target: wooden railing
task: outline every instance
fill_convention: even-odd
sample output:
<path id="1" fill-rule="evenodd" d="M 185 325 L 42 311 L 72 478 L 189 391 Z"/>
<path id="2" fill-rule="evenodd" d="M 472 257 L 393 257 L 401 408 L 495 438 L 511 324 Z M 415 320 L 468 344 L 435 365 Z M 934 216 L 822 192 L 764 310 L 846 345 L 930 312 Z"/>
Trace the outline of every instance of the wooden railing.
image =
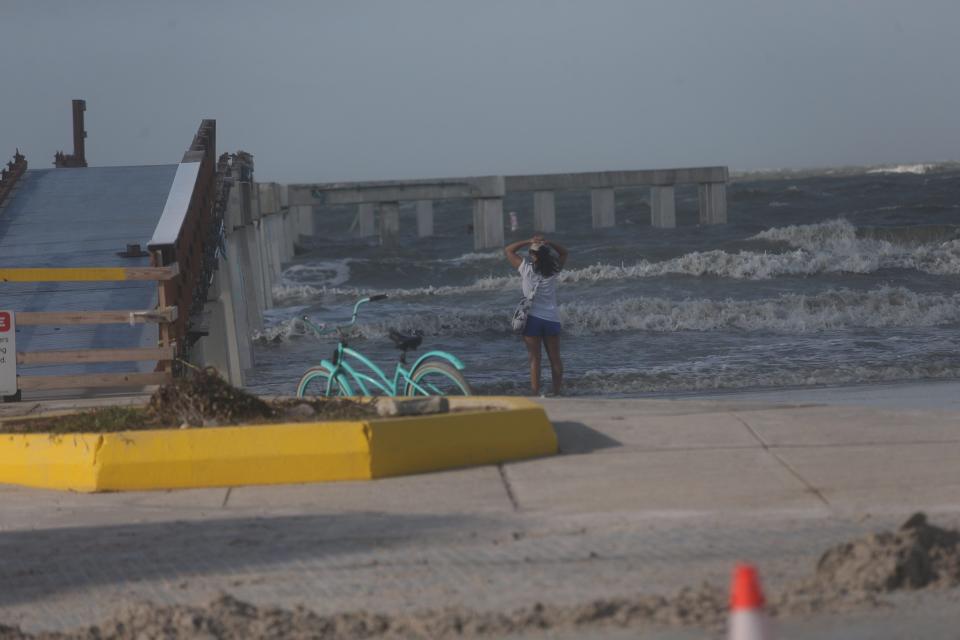
<path id="1" fill-rule="evenodd" d="M 153 361 L 163 363 L 157 372 L 146 373 L 101 373 L 76 375 L 18 376 L 18 389 L 30 391 L 78 388 L 139 387 L 162 384 L 170 381 L 172 364 L 177 355 L 173 345 L 160 345 L 156 347 L 113 348 L 73 350 L 48 350 L 29 352 L 18 351 L 16 357 L 17 365 L 79 364 L 112 362 Z M 69 282 L 92 281 L 156 281 L 161 285 L 176 279 L 180 276 L 177 264 L 165 267 L 103 268 L 0 268 L 0 282 Z M 15 322 L 18 327 L 49 325 L 139 324 L 154 323 L 161 327 L 174 325 L 178 320 L 178 311 L 174 306 L 145 310 L 78 311 L 60 312 L 15 312 Z"/>
<path id="2" fill-rule="evenodd" d="M 213 220 L 217 160 L 216 151 L 216 122 L 204 119 L 189 149 L 185 154 L 175 176 L 169 197 L 153 237 L 148 244 L 152 266 L 160 268 L 179 263 L 182 277 L 164 282 L 159 289 L 159 307 L 175 306 L 181 312 L 173 323 L 160 324 L 160 347 L 174 346 L 178 355 L 184 355 L 191 311 L 198 289 L 204 288 L 204 254 Z"/>

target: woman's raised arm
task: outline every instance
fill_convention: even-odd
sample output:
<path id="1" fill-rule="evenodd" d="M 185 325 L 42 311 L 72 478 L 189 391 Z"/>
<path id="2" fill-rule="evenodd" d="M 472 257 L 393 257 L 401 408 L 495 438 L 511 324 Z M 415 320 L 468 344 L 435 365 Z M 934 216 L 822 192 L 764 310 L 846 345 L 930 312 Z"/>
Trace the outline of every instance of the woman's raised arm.
<path id="1" fill-rule="evenodd" d="M 525 246 L 532 244 L 533 240 L 522 240 L 510 244 L 505 247 L 504 252 L 509 262 L 514 268 L 518 268 L 522 263 L 522 258 L 517 253 L 518 250 Z"/>

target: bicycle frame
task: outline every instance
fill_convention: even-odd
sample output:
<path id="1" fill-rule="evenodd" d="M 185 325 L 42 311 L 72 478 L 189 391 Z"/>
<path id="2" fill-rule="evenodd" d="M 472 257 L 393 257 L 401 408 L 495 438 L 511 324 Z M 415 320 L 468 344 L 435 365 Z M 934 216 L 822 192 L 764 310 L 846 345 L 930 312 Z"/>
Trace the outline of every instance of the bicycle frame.
<path id="1" fill-rule="evenodd" d="M 332 391 L 331 387 L 337 377 L 345 374 L 349 381 L 356 385 L 361 395 L 370 396 L 372 390 L 378 390 L 386 395 L 397 395 L 397 391 L 402 382 L 412 383 L 410 373 L 398 361 L 392 380 L 387 377 L 383 370 L 364 355 L 348 347 L 344 347 L 340 344 L 337 351 L 337 362 L 333 363 L 325 360 L 320 363 L 325 366 L 333 373 L 328 379 L 328 394 Z M 374 375 L 369 374 L 349 362 L 348 358 L 355 360 L 371 371 Z"/>
<path id="2" fill-rule="evenodd" d="M 443 351 L 434 350 L 421 355 L 410 369 L 403 367 L 404 362 L 397 362 L 392 380 L 388 378 L 384 371 L 368 358 L 359 352 L 345 345 L 342 334 L 343 330 L 355 324 L 360 306 L 369 301 L 385 298 L 387 296 L 374 296 L 359 300 L 355 305 L 350 323 L 327 331 L 321 330 L 304 315 L 303 320 L 318 336 L 336 331 L 340 337 L 334 357 L 334 363 L 323 359 L 320 365 L 326 367 L 331 373 L 327 380 L 326 394 L 330 395 L 336 380 L 343 378 L 345 373 L 365 397 L 371 395 L 371 390 L 376 389 L 387 395 L 397 396 L 401 384 L 412 385 L 416 391 L 425 395 L 430 393 L 412 380 L 412 374 L 422 362 L 431 357 L 436 357 L 446 360 L 458 370 L 463 370 L 466 366 L 455 356 Z M 376 377 L 370 375 L 347 362 L 348 357 L 357 361 L 372 372 Z"/>

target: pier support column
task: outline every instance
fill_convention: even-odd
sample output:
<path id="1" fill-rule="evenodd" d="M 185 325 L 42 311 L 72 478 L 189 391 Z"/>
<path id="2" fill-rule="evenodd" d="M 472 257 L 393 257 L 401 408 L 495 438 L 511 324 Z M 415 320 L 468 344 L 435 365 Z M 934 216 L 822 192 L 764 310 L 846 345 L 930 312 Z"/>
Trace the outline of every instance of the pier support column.
<path id="1" fill-rule="evenodd" d="M 281 257 L 284 262 L 291 260 L 295 254 L 295 247 L 298 240 L 298 233 L 294 218 L 294 212 L 289 209 L 281 211 L 280 215 L 281 241 Z"/>
<path id="2" fill-rule="evenodd" d="M 375 222 L 375 205 L 372 203 L 364 203 L 358 205 L 357 213 L 355 223 L 356 230 L 359 237 L 369 237 L 377 234 Z"/>
<path id="3" fill-rule="evenodd" d="M 379 226 L 380 244 L 384 246 L 397 246 L 399 239 L 399 232 L 400 228 L 399 219 L 399 202 L 384 202 L 379 204 Z"/>
<path id="4" fill-rule="evenodd" d="M 614 189 L 610 188 L 591 189 L 591 205 L 593 228 L 598 228 L 611 227 L 615 225 L 615 198 Z"/>
<path id="5" fill-rule="evenodd" d="M 540 232 L 554 232 L 556 228 L 555 195 L 553 191 L 538 191 L 534 193 L 534 230 Z"/>
<path id="6" fill-rule="evenodd" d="M 434 235 L 434 213 L 432 200 L 421 200 L 416 202 L 417 227 L 419 237 L 429 237 Z"/>
<path id="7" fill-rule="evenodd" d="M 718 182 L 716 183 L 703 183 L 699 184 L 699 220 L 700 224 L 725 224 L 727 221 L 727 211 L 726 184 Z"/>
<path id="8" fill-rule="evenodd" d="M 247 325 L 252 330 L 262 330 L 262 313 L 267 307 L 267 294 L 264 289 L 257 228 L 253 224 L 237 230 L 233 233 L 240 239 L 240 250 L 237 254 L 243 269 L 243 276 L 244 296 L 248 316 Z"/>
<path id="9" fill-rule="evenodd" d="M 242 240 L 240 235 L 236 232 L 226 236 L 225 240 L 229 259 L 219 258 L 218 269 L 225 271 L 229 274 L 230 291 L 230 303 L 234 327 L 233 343 L 237 350 L 239 362 L 238 370 L 242 382 L 245 372 L 253 367 L 253 356 L 251 338 L 252 330 L 249 325 L 250 309 L 256 310 L 257 301 L 248 299 L 248 288 L 246 280 L 250 272 L 249 267 L 245 268 L 241 251 Z M 230 330 L 229 324 L 227 328 L 228 334 Z"/>
<path id="10" fill-rule="evenodd" d="M 312 206 L 300 206 L 296 208 L 296 214 L 298 235 L 308 237 L 312 237 L 316 231 Z"/>
<path id="11" fill-rule="evenodd" d="M 502 247 L 504 243 L 503 198 L 475 198 L 473 204 L 474 249 L 484 249 Z"/>
<path id="12" fill-rule="evenodd" d="M 668 186 L 652 186 L 650 192 L 651 224 L 653 227 L 664 228 L 676 228 L 676 222 L 674 185 Z"/>
<path id="13" fill-rule="evenodd" d="M 272 292 L 272 287 L 275 280 L 272 265 L 272 244 L 269 240 L 270 236 L 268 231 L 270 217 L 262 217 L 257 222 L 257 245 L 259 257 L 261 284 L 264 298 L 264 309 L 273 309 Z"/>

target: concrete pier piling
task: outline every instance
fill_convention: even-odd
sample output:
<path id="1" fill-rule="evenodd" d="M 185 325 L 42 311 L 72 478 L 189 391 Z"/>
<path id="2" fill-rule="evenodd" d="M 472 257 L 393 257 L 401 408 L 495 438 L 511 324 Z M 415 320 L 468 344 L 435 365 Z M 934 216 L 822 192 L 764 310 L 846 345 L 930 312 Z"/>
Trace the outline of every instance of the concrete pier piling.
<path id="1" fill-rule="evenodd" d="M 417 225 L 418 237 L 430 237 L 434 235 L 434 212 L 432 200 L 419 200 L 416 204 Z"/>
<path id="2" fill-rule="evenodd" d="M 358 237 L 370 237 L 377 234 L 375 220 L 375 205 L 372 203 L 362 203 L 358 205 L 355 224 L 355 231 Z"/>
<path id="3" fill-rule="evenodd" d="M 262 264 L 262 253 L 259 238 L 259 226 L 251 223 L 250 224 L 234 231 L 233 233 L 241 236 L 241 250 L 240 259 L 244 261 L 245 281 L 249 283 L 247 287 L 253 292 L 253 297 L 246 297 L 257 305 L 256 319 L 251 319 L 250 326 L 257 330 L 262 329 L 262 312 L 268 308 L 270 303 L 269 290 L 265 288 L 264 270 Z"/>
<path id="4" fill-rule="evenodd" d="M 717 183 L 704 183 L 699 185 L 699 218 L 700 224 L 725 224 L 727 221 L 726 183 L 715 182 Z"/>
<path id="5" fill-rule="evenodd" d="M 650 193 L 651 225 L 658 228 L 675 228 L 676 224 L 674 187 L 672 186 L 651 186 Z"/>
<path id="6" fill-rule="evenodd" d="M 651 225 L 670 229 L 676 226 L 674 187 L 679 184 L 698 184 L 700 189 L 700 218 L 702 224 L 721 224 L 726 222 L 726 185 L 729 170 L 723 166 L 692 168 L 453 178 L 418 180 L 288 185 L 287 197 L 289 207 L 356 204 L 358 211 L 354 226 L 357 235 L 363 238 L 379 234 L 385 244 L 391 244 L 399 232 L 399 221 L 376 222 L 375 207 L 387 203 L 417 202 L 417 236 L 427 237 L 433 234 L 433 200 L 472 199 L 475 249 L 488 249 L 503 245 L 503 198 L 506 193 L 534 192 L 534 230 L 542 232 L 556 232 L 555 191 L 590 191 L 593 228 L 606 228 L 616 225 L 615 189 L 647 186 L 651 188 Z"/>
<path id="7" fill-rule="evenodd" d="M 538 191 L 534 193 L 534 230 L 540 232 L 551 233 L 556 230 L 556 221 L 555 198 L 554 192 L 550 191 Z"/>
<path id="8" fill-rule="evenodd" d="M 297 235 L 305 237 L 311 237 L 316 234 L 316 228 L 314 214 L 312 206 L 298 206 L 291 208 L 295 211 Z"/>
<path id="9" fill-rule="evenodd" d="M 379 230 L 380 244 L 383 246 L 396 246 L 399 241 L 400 222 L 399 217 L 399 203 L 395 201 L 393 202 L 383 202 L 379 203 Z"/>
<path id="10" fill-rule="evenodd" d="M 613 188 L 600 188 L 591 190 L 591 208 L 593 228 L 597 229 L 615 226 L 615 193 Z"/>
<path id="11" fill-rule="evenodd" d="M 474 249 L 483 249 L 504 246 L 504 227 L 503 204 L 502 198 L 476 198 L 473 204 L 473 219 Z"/>

